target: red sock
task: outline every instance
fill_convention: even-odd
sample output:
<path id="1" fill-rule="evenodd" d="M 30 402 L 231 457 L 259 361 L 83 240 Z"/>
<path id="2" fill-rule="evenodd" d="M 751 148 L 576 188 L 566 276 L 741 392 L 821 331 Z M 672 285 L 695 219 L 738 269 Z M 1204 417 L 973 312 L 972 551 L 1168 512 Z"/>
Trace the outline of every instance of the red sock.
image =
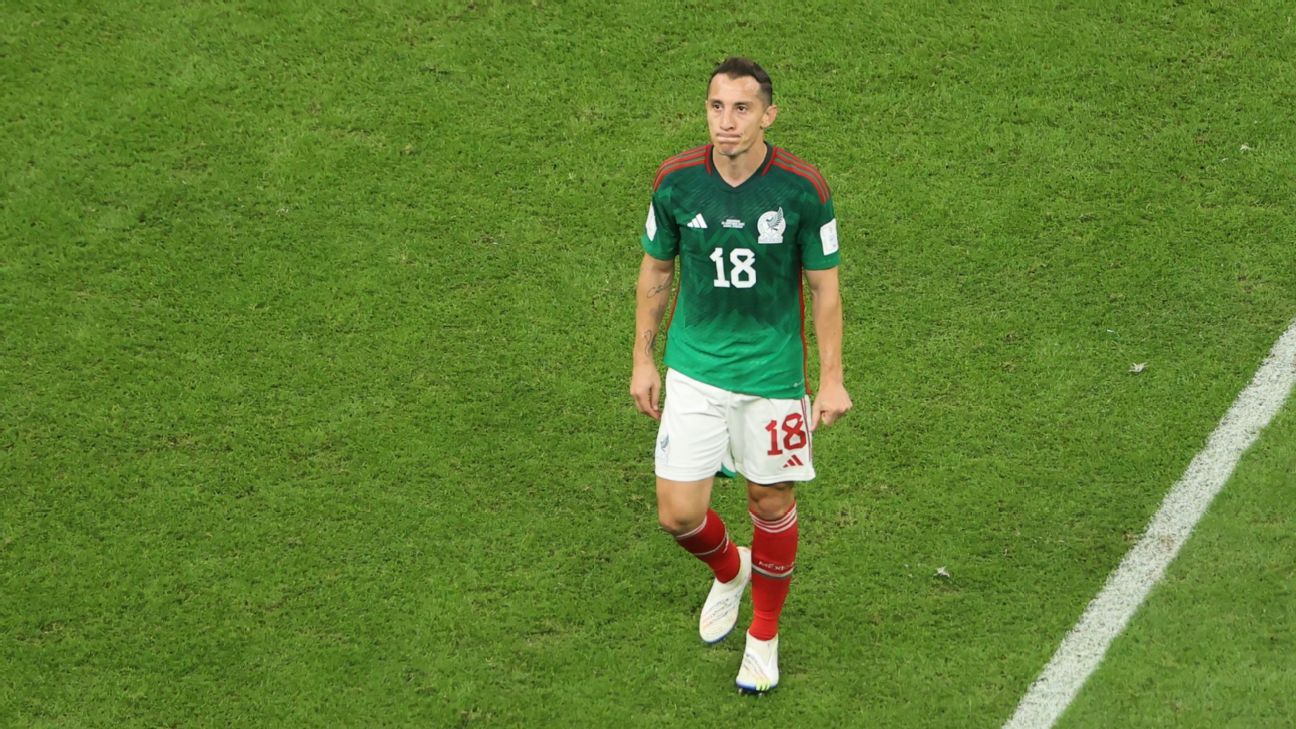
<path id="1" fill-rule="evenodd" d="M 722 582 L 728 582 L 738 575 L 740 567 L 740 560 L 736 545 L 730 540 L 724 522 L 714 510 L 708 509 L 702 524 L 690 532 L 675 537 L 676 541 L 686 550 L 707 564 L 712 570 L 716 578 Z"/>
<path id="2" fill-rule="evenodd" d="M 794 569 L 798 538 L 797 510 L 795 502 L 785 515 L 772 521 L 766 521 L 751 513 L 754 530 L 752 546 L 752 590 L 753 620 L 749 631 L 752 636 L 761 640 L 769 640 L 777 635 L 779 617 L 789 589 L 790 581 Z"/>

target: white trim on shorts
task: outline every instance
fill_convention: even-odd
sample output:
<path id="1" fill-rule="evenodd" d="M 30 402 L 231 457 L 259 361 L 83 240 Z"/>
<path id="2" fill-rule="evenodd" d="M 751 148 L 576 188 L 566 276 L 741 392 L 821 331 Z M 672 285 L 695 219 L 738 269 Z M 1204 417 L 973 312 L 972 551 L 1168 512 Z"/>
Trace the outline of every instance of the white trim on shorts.
<path id="1" fill-rule="evenodd" d="M 710 479 L 725 465 L 740 473 L 750 482 L 762 484 L 811 481 L 814 477 L 812 435 L 809 429 L 809 398 L 776 399 L 736 393 L 704 383 L 668 368 L 665 386 L 665 402 L 655 445 L 655 473 L 659 478 L 684 482 Z"/>

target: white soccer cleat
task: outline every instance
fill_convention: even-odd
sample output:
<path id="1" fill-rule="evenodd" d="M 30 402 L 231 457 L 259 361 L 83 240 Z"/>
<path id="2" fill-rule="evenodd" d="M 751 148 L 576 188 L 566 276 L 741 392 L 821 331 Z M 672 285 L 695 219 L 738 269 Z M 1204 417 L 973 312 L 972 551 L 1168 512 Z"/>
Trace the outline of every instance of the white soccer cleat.
<path id="1" fill-rule="evenodd" d="M 699 624 L 699 630 L 702 640 L 709 644 L 715 643 L 726 637 L 736 625 L 742 596 L 751 578 L 751 561 L 750 548 L 738 547 L 740 562 L 739 574 L 727 584 L 715 579 L 702 609 Z"/>
<path id="2" fill-rule="evenodd" d="M 742 662 L 736 681 L 739 690 L 744 693 L 755 694 L 768 692 L 777 686 L 779 681 L 778 658 L 778 635 L 767 641 L 759 640 L 748 633 Z"/>

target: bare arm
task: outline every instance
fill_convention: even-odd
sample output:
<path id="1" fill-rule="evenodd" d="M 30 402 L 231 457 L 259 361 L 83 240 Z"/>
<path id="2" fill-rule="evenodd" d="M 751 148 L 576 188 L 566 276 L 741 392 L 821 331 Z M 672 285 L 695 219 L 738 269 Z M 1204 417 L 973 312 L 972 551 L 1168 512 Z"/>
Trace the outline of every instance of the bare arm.
<path id="1" fill-rule="evenodd" d="M 633 368 L 629 391 L 640 411 L 660 421 L 660 403 L 661 382 L 655 359 L 655 346 L 668 303 L 674 274 L 674 261 L 657 259 L 645 254 L 641 263 L 636 294 L 635 339 L 633 354 Z"/>
<path id="2" fill-rule="evenodd" d="M 817 428 L 821 421 L 826 426 L 830 425 L 852 408 L 852 402 L 845 388 L 841 353 L 843 325 L 838 269 L 834 268 L 818 271 L 806 270 L 805 274 L 812 296 L 812 313 L 820 360 L 819 391 L 813 406 L 811 429 Z"/>

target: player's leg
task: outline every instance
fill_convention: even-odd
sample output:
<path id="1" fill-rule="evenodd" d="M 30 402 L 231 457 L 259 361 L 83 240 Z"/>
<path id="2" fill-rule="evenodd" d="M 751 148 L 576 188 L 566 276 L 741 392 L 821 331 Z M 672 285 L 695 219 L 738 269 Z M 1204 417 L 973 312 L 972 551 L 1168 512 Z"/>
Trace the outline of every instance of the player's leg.
<path id="1" fill-rule="evenodd" d="M 779 619 L 788 593 L 794 568 L 799 536 L 794 485 L 789 482 L 766 485 L 748 482 L 748 506 L 753 526 L 752 550 L 753 554 L 753 621 L 748 633 L 760 640 L 771 640 L 777 635 Z"/>
<path id="2" fill-rule="evenodd" d="M 748 551 L 734 544 L 722 519 L 709 505 L 715 475 L 728 452 L 729 445 L 723 392 L 680 375 L 672 370 L 667 373 L 665 402 L 656 448 L 657 496 L 659 524 L 687 551 L 708 565 L 715 577 L 699 621 L 699 634 L 705 642 L 715 642 L 726 636 L 736 624 L 740 599 L 750 577 L 750 559 Z"/>
<path id="3" fill-rule="evenodd" d="M 671 534 L 680 546 L 710 567 L 717 581 L 728 582 L 734 579 L 740 571 L 739 555 L 723 521 L 710 507 L 710 497 L 713 486 L 713 477 L 691 482 L 674 481 L 658 477 L 656 486 L 659 522 L 663 530 Z"/>
<path id="4" fill-rule="evenodd" d="M 747 635 L 747 644 L 737 681 L 741 689 L 754 692 L 768 691 L 778 684 L 778 641 L 779 619 L 789 591 L 799 538 L 794 483 L 814 478 L 806 400 L 753 399 L 743 402 L 741 424 L 735 424 L 734 448 L 739 470 L 748 480 L 748 507 L 753 526 L 752 552 L 753 568 L 752 587 L 753 621 Z"/>
<path id="5" fill-rule="evenodd" d="M 727 636 L 736 625 L 742 596 L 751 576 L 750 551 L 733 543 L 722 519 L 709 505 L 714 477 L 692 482 L 679 482 L 658 477 L 657 488 L 659 521 L 663 529 L 672 534 L 679 545 L 709 566 L 715 576 L 699 617 L 699 635 L 704 642 L 715 643 Z"/>
<path id="6" fill-rule="evenodd" d="M 687 535 L 703 525 L 706 514 L 710 507 L 710 498 L 713 487 L 713 478 L 687 482 L 675 481 L 658 477 L 656 481 L 656 495 L 658 511 L 659 526 L 665 531 L 678 539 Z"/>

